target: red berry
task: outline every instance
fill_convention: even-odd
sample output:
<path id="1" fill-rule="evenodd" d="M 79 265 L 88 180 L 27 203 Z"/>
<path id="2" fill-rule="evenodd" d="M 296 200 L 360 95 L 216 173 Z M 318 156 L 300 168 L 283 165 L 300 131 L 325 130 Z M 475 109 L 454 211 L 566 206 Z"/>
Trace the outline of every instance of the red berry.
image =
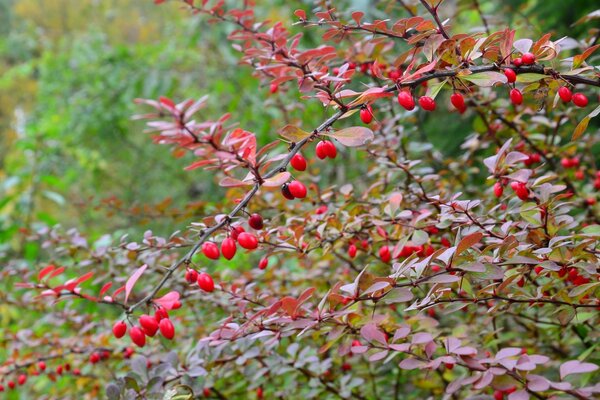
<path id="1" fill-rule="evenodd" d="M 297 153 L 291 158 L 290 163 L 293 168 L 298 171 L 305 171 L 307 167 L 307 162 L 306 160 L 301 154 Z"/>
<path id="2" fill-rule="evenodd" d="M 135 326 L 130 329 L 130 330 L 129 334 L 131 339 L 136 345 L 140 347 L 144 347 L 146 340 L 144 332 L 139 327 Z"/>
<path id="3" fill-rule="evenodd" d="M 43 361 L 38 362 L 38 366 L 37 364 L 39 370 L 43 372 L 44 370 L 45 372 L 46 367 L 46 363 Z"/>
<path id="4" fill-rule="evenodd" d="M 20 374 L 17 379 L 18 384 L 21 385 L 25 384 L 26 380 L 27 380 L 27 376 L 24 374 Z"/>
<path id="5" fill-rule="evenodd" d="M 539 266 L 536 266 L 534 269 L 535 273 L 538 275 L 543 271 L 543 267 Z"/>
<path id="6" fill-rule="evenodd" d="M 81 373 L 80 369 L 76 368 L 73 371 L 73 375 L 78 376 L 82 375 L 81 374 Z"/>
<path id="7" fill-rule="evenodd" d="M 218 246 L 213 242 L 206 242 L 202 244 L 202 251 L 205 256 L 210 259 L 216 260 L 219 258 L 220 254 Z"/>
<path id="8" fill-rule="evenodd" d="M 563 86 L 558 89 L 558 94 L 561 99 L 563 103 L 569 103 L 572 99 L 573 95 L 571 91 L 568 87 L 564 86 Z"/>
<path id="9" fill-rule="evenodd" d="M 388 246 L 382 246 L 379 250 L 379 254 L 380 258 L 382 261 L 387 263 L 388 262 L 391 260 L 391 254 Z"/>
<path id="10" fill-rule="evenodd" d="M 263 227 L 263 221 L 262 216 L 256 213 L 253 213 L 248 220 L 248 223 L 250 227 L 256 230 L 261 230 Z"/>
<path id="11" fill-rule="evenodd" d="M 155 313 L 155 318 L 159 323 L 161 319 L 168 318 L 169 318 L 167 311 L 163 308 L 158 308 Z"/>
<path id="12" fill-rule="evenodd" d="M 585 173 L 584 171 L 580 169 L 575 172 L 575 178 L 578 180 L 584 180 L 585 178 Z"/>
<path id="13" fill-rule="evenodd" d="M 361 108 L 360 113 L 360 117 L 361 121 L 365 124 L 369 124 L 372 122 L 373 118 L 373 113 L 372 109 L 370 105 L 365 106 L 367 107 Z"/>
<path id="14" fill-rule="evenodd" d="M 62 375 L 63 371 L 63 367 L 64 366 L 61 365 L 57 366 L 56 371 L 56 372 L 58 375 Z"/>
<path id="15" fill-rule="evenodd" d="M 231 260 L 235 255 L 236 251 L 236 245 L 235 240 L 229 237 L 230 238 L 225 238 L 221 244 L 221 252 L 223 255 L 227 260 Z M 248 234 L 244 232 L 239 235 L 238 236 L 238 240 L 243 235 Z M 196 277 L 196 282 L 197 280 L 197 275 Z"/>
<path id="16" fill-rule="evenodd" d="M 10 389 L 14 389 L 16 385 L 14 381 L 10 380 L 12 381 L 9 381 L 7 382 L 8 386 Z"/>
<path id="17" fill-rule="evenodd" d="M 273 94 L 277 92 L 278 90 L 278 84 L 274 83 L 271 83 L 270 86 L 269 90 L 271 94 Z"/>
<path id="18" fill-rule="evenodd" d="M 3 385 L 1 383 L 0 385 L 0 392 L 4 392 L 5 389 Z"/>
<path id="19" fill-rule="evenodd" d="M 209 397 L 211 394 L 211 392 L 209 388 L 205 387 L 204 389 L 203 387 L 203 393 L 204 397 Z"/>
<path id="20" fill-rule="evenodd" d="M 359 340 L 355 339 L 354 341 L 353 339 L 351 346 L 353 347 L 362 346 L 361 342 Z"/>
<path id="21" fill-rule="evenodd" d="M 415 102 L 413 97 L 412 94 L 407 91 L 400 91 L 397 98 L 398 99 L 398 103 L 404 108 L 409 111 L 413 110 L 415 107 Z"/>
<path id="22" fill-rule="evenodd" d="M 267 268 L 268 264 L 268 259 L 267 257 L 263 257 L 259 262 L 259 266 L 258 264 L 259 269 L 263 270 Z"/>
<path id="23" fill-rule="evenodd" d="M 519 58 L 515 58 L 512 62 L 513 64 L 514 65 L 518 67 L 522 65 L 523 63 L 523 62 L 522 58 L 518 57 Z"/>
<path id="24" fill-rule="evenodd" d="M 391 80 L 395 81 L 399 79 L 401 75 L 401 72 L 397 70 L 393 69 L 388 72 L 388 76 Z"/>
<path id="25" fill-rule="evenodd" d="M 582 108 L 587 106 L 588 104 L 588 100 L 586 96 L 584 94 L 580 93 L 576 93 L 572 96 L 572 100 L 574 104 L 578 107 Z"/>
<path id="26" fill-rule="evenodd" d="M 295 198 L 305 198 L 307 193 L 307 190 L 304 184 L 296 180 L 294 181 L 293 181 L 288 184 L 288 188 L 291 195 Z"/>
<path id="27" fill-rule="evenodd" d="M 523 64 L 528 65 L 534 64 L 535 62 L 535 56 L 531 53 L 527 52 L 522 55 L 522 60 Z"/>
<path id="28" fill-rule="evenodd" d="M 256 389 L 256 393 L 257 399 L 263 399 L 263 391 L 262 387 L 259 387 Z"/>
<path id="29" fill-rule="evenodd" d="M 205 273 L 200 273 L 198 277 L 198 281 L 197 282 L 200 288 L 205 291 L 208 292 L 212 292 L 214 289 L 214 282 L 212 278 L 209 274 Z"/>
<path id="30" fill-rule="evenodd" d="M 282 194 L 285 198 L 289 200 L 293 200 L 294 198 L 294 197 L 291 193 L 289 188 L 289 184 L 287 183 L 286 183 L 282 185 L 281 190 Z"/>
<path id="31" fill-rule="evenodd" d="M 498 198 L 500 198 L 502 196 L 503 192 L 503 187 L 501 183 L 500 182 L 496 182 L 493 187 L 494 195 Z"/>
<path id="32" fill-rule="evenodd" d="M 441 269 L 442 268 L 438 265 L 432 265 L 431 268 L 432 272 L 436 273 L 440 271 Z"/>
<path id="33" fill-rule="evenodd" d="M 444 363 L 446 369 L 451 370 L 453 369 L 455 364 L 453 363 Z"/>
<path id="34" fill-rule="evenodd" d="M 170 340 L 174 338 L 175 332 L 174 326 L 170 319 L 162 319 L 159 324 L 160 331 L 162 336 Z"/>
<path id="35" fill-rule="evenodd" d="M 145 315 L 140 316 L 139 321 L 140 325 L 147 336 L 153 337 L 156 333 L 158 329 L 158 323 L 156 319 L 156 318 L 143 314 Z"/>
<path id="36" fill-rule="evenodd" d="M 330 141 L 324 141 L 325 145 L 325 149 L 327 157 L 334 159 L 337 155 L 337 150 L 334 144 Z"/>
<path id="37" fill-rule="evenodd" d="M 498 390 L 496 390 L 493 395 L 494 399 L 495 400 L 502 400 L 504 397 L 504 395 L 502 391 Z"/>
<path id="38" fill-rule="evenodd" d="M 196 282 L 197 278 L 197 271 L 193 269 L 188 269 L 186 272 L 185 276 L 185 280 L 189 283 L 192 284 Z"/>
<path id="39" fill-rule="evenodd" d="M 113 333 L 116 338 L 122 338 L 125 334 L 127 330 L 127 326 L 125 322 L 123 321 L 119 321 L 114 324 L 112 329 Z M 44 365 L 44 370 L 45 368 L 45 363 Z"/>
<path id="40" fill-rule="evenodd" d="M 515 181 L 511 183 L 511 187 L 515 192 L 518 198 L 524 201 L 528 199 L 529 195 L 529 191 L 525 183 Z"/>
<path id="41" fill-rule="evenodd" d="M 436 105 L 435 100 L 428 96 L 424 96 L 419 98 L 418 102 L 421 107 L 422 108 L 427 111 L 433 111 L 436 109 Z"/>
<path id="42" fill-rule="evenodd" d="M 238 244 L 245 249 L 252 250 L 257 248 L 258 246 L 258 239 L 254 235 L 250 233 L 244 232 L 245 233 L 241 233 L 238 237 Z"/>
<path id="43" fill-rule="evenodd" d="M 100 361 L 100 355 L 97 353 L 95 352 L 91 354 L 89 358 L 90 363 L 95 364 Z"/>
<path id="44" fill-rule="evenodd" d="M 354 258 L 356 256 L 357 252 L 357 247 L 353 244 L 349 246 L 348 250 L 348 254 L 350 258 Z"/>
<path id="45" fill-rule="evenodd" d="M 465 109 L 465 101 L 463 96 L 459 93 L 455 93 L 451 95 L 450 99 L 452 104 L 456 109 L 461 110 Z"/>
<path id="46" fill-rule="evenodd" d="M 504 73 L 507 79 L 507 82 L 510 83 L 514 83 L 516 80 L 516 74 L 514 70 L 509 68 L 505 68 L 507 69 L 504 69 Z"/>
<path id="47" fill-rule="evenodd" d="M 515 88 L 510 91 L 510 98 L 511 102 L 515 105 L 519 105 L 522 104 L 523 100 L 523 98 L 522 93 L 517 89 Z"/>
<path id="48" fill-rule="evenodd" d="M 315 151 L 316 151 L 316 154 L 319 159 L 323 159 L 327 158 L 328 154 L 327 146 L 326 141 L 323 140 L 318 143 L 317 144 Z"/>
<path id="49" fill-rule="evenodd" d="M 596 204 L 596 199 L 591 197 L 590 198 L 586 198 L 585 201 L 586 205 L 590 206 L 594 206 L 592 205 Z"/>
<path id="50" fill-rule="evenodd" d="M 233 240 L 237 240 L 238 235 L 243 232 L 245 232 L 245 230 L 242 226 L 238 225 L 238 226 L 231 227 L 230 235 Z"/>
<path id="51" fill-rule="evenodd" d="M 517 284 L 519 287 L 523 287 L 525 283 L 525 281 L 523 277 L 517 282 Z"/>

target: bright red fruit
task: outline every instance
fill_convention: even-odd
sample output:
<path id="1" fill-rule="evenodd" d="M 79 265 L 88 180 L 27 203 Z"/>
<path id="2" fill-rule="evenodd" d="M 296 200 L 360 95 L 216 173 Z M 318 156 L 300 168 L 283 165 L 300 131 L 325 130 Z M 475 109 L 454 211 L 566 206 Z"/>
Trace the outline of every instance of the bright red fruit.
<path id="1" fill-rule="evenodd" d="M 518 198 L 524 201 L 528 199 L 529 195 L 529 191 L 525 183 L 521 182 L 517 182 L 515 181 L 511 183 L 511 187 L 515 192 Z"/>
<path id="2" fill-rule="evenodd" d="M 316 151 L 316 154 L 319 159 L 323 159 L 327 158 L 328 154 L 326 141 L 323 140 L 318 143 L 317 144 L 315 151 Z"/>
<path id="3" fill-rule="evenodd" d="M 503 186 L 500 182 L 496 182 L 493 187 L 494 195 L 498 198 L 502 196 L 503 192 Z"/>
<path id="4" fill-rule="evenodd" d="M 141 328 L 135 326 L 130 329 L 130 330 L 129 334 L 131 339 L 136 345 L 140 347 L 144 347 L 146 342 L 145 334 L 144 333 Z"/>
<path id="5" fill-rule="evenodd" d="M 436 104 L 434 99 L 428 96 L 424 96 L 419 98 L 418 102 L 421 107 L 422 108 L 427 111 L 434 111 L 436 108 Z"/>
<path id="6" fill-rule="evenodd" d="M 538 275 L 543 271 L 543 267 L 539 266 L 536 266 L 534 269 L 535 273 Z"/>
<path id="7" fill-rule="evenodd" d="M 576 93 L 572 96 L 572 100 L 574 104 L 578 107 L 582 108 L 587 106 L 588 104 L 588 100 L 586 96 L 584 94 L 580 93 Z"/>
<path id="8" fill-rule="evenodd" d="M 269 90 L 271 94 L 273 94 L 277 92 L 278 90 L 278 84 L 274 83 L 271 83 L 270 86 Z"/>
<path id="9" fill-rule="evenodd" d="M 254 235 L 250 233 L 244 232 L 245 233 L 241 233 L 238 237 L 238 242 L 240 246 L 246 249 L 251 250 L 256 249 L 258 246 L 258 239 Z"/>
<path id="10" fill-rule="evenodd" d="M 495 400 L 502 400 L 504 397 L 503 392 L 499 390 L 495 390 L 493 395 L 494 399 Z"/>
<path id="11" fill-rule="evenodd" d="M 523 63 L 523 62 L 522 58 L 518 57 L 519 58 L 515 58 L 512 62 L 513 64 L 514 65 L 518 67 L 522 65 Z"/>
<path id="12" fill-rule="evenodd" d="M 514 83 L 516 80 L 516 74 L 514 70 L 509 68 L 505 68 L 507 69 L 504 69 L 504 75 L 506 76 L 508 84 L 509 83 Z"/>
<path id="13" fill-rule="evenodd" d="M 517 284 L 519 287 L 523 287 L 525 283 L 525 281 L 523 277 L 517 282 Z"/>
<path id="14" fill-rule="evenodd" d="M 535 55 L 531 53 L 527 52 L 522 55 L 522 60 L 523 64 L 528 65 L 534 64 L 535 62 Z"/>
<path id="15" fill-rule="evenodd" d="M 57 366 L 56 371 L 56 372 L 58 375 L 62 375 L 63 371 L 63 367 L 64 366 L 61 365 Z"/>
<path id="16" fill-rule="evenodd" d="M 162 319 L 159 324 L 160 331 L 162 336 L 170 340 L 174 338 L 175 332 L 174 326 L 170 319 Z"/>
<path id="17" fill-rule="evenodd" d="M 209 274 L 205 273 L 200 273 L 198 277 L 198 281 L 197 282 L 200 288 L 201 289 L 207 292 L 212 292 L 214 289 L 214 282 L 212 278 Z"/>
<path id="18" fill-rule="evenodd" d="M 404 108 L 409 111 L 413 110 L 415 107 L 415 102 L 413 97 L 412 94 L 407 91 L 401 91 L 398 95 L 397 99 L 399 104 Z"/>
<path id="19" fill-rule="evenodd" d="M 258 267 L 262 270 L 266 269 L 268 265 L 268 258 L 264 257 L 259 261 Z"/>
<path id="20" fill-rule="evenodd" d="M 288 182 L 282 185 L 281 190 L 282 194 L 285 198 L 289 200 L 293 200 L 294 198 L 294 197 L 290 191 Z"/>
<path id="21" fill-rule="evenodd" d="M 155 312 L 155 318 L 158 322 L 163 319 L 165 318 L 169 318 L 167 311 L 163 308 L 158 308 Z"/>
<path id="22" fill-rule="evenodd" d="M 91 354 L 89 358 L 90 363 L 95 364 L 100 361 L 100 355 L 97 353 L 95 352 Z"/>
<path id="23" fill-rule="evenodd" d="M 305 171 L 307 167 L 307 162 L 305 158 L 300 154 L 298 154 L 300 153 L 296 154 L 291 158 L 290 163 L 293 168 L 298 171 Z"/>
<path id="24" fill-rule="evenodd" d="M 325 148 L 327 157 L 334 159 L 337 155 L 337 150 L 333 142 L 329 141 L 324 141 L 325 143 Z"/>
<path id="25" fill-rule="evenodd" d="M 10 389 L 14 389 L 16 385 L 14 381 L 10 380 L 12 381 L 9 381 L 7 382 L 8 386 Z"/>
<path id="26" fill-rule="evenodd" d="M 124 336 L 127 330 L 127 326 L 125 322 L 123 321 L 119 321 L 114 324 L 112 329 L 113 333 L 116 338 L 120 338 Z M 45 363 L 44 365 L 44 370 L 45 368 Z"/>
<path id="27" fill-rule="evenodd" d="M 291 195 L 295 198 L 305 198 L 307 193 L 307 190 L 304 184 L 296 180 L 297 181 L 293 181 L 288 184 L 288 188 Z"/>
<path id="28" fill-rule="evenodd" d="M 230 234 L 232 239 L 237 240 L 238 235 L 243 232 L 245 232 L 245 230 L 242 226 L 238 225 L 231 227 L 231 229 Z"/>
<path id="29" fill-rule="evenodd" d="M 515 88 L 510 91 L 510 98 L 511 102 L 515 105 L 519 105 L 522 104 L 523 100 L 523 98 L 522 94 L 519 90 Z"/>
<path id="30" fill-rule="evenodd" d="M 584 171 L 580 169 L 575 172 L 575 178 L 578 180 L 584 180 L 585 178 L 585 173 Z"/>
<path id="31" fill-rule="evenodd" d="M 233 238 L 227 237 L 229 238 L 225 238 L 221 244 L 221 252 L 223 255 L 227 260 L 231 260 L 235 255 L 237 250 L 235 240 L 231 239 Z M 248 234 L 244 232 L 239 235 L 238 236 L 238 240 L 243 235 Z M 196 276 L 196 280 L 197 282 L 197 278 Z"/>
<path id="32" fill-rule="evenodd" d="M 73 375 L 78 376 L 82 375 L 81 374 L 81 373 L 80 369 L 77 368 L 73 370 Z"/>
<path id="33" fill-rule="evenodd" d="M 391 254 L 388 246 L 382 246 L 379 250 L 379 254 L 380 258 L 382 261 L 387 263 L 388 262 L 391 260 Z"/>
<path id="34" fill-rule="evenodd" d="M 27 376 L 24 374 L 22 374 L 18 376 L 17 381 L 19 385 L 21 385 L 25 384 L 26 380 L 27 380 Z"/>
<path id="35" fill-rule="evenodd" d="M 357 247 L 353 244 L 349 246 L 348 250 L 348 254 L 350 258 L 354 258 L 356 256 L 357 252 Z"/>
<path id="36" fill-rule="evenodd" d="M 263 399 L 263 391 L 262 387 L 259 387 L 256 389 L 256 393 L 257 399 Z"/>
<path id="37" fill-rule="evenodd" d="M 43 372 L 44 370 L 45 372 L 46 367 L 46 363 L 43 361 L 38 362 L 38 366 L 37 364 L 39 370 Z"/>
<path id="38" fill-rule="evenodd" d="M 188 269 L 186 272 L 185 276 L 185 280 L 189 283 L 192 284 L 196 282 L 197 278 L 197 273 L 196 271 L 192 269 Z"/>
<path id="39" fill-rule="evenodd" d="M 219 258 L 220 254 L 218 246 L 213 242 L 206 242 L 202 244 L 202 251 L 203 253 L 207 258 L 215 260 Z"/>
<path id="40" fill-rule="evenodd" d="M 463 96 L 459 93 L 455 93 L 451 95 L 450 99 L 452 104 L 456 109 L 461 110 L 465 109 L 465 101 Z"/>
<path id="41" fill-rule="evenodd" d="M 156 333 L 158 329 L 158 323 L 156 319 L 156 318 L 143 314 L 145 315 L 140 316 L 139 321 L 140 324 L 144 332 L 147 336 L 153 337 Z"/>
<path id="42" fill-rule="evenodd" d="M 248 223 L 250 227 L 256 230 L 261 230 L 263 227 L 263 221 L 262 216 L 256 213 L 254 213 L 248 218 Z"/>
<path id="43" fill-rule="evenodd" d="M 204 397 L 209 397 L 211 394 L 211 392 L 209 388 L 205 387 L 204 389 L 203 387 L 203 393 Z"/>
<path id="44" fill-rule="evenodd" d="M 558 89 L 558 94 L 561 99 L 563 103 L 569 103 L 572 99 L 573 95 L 571 91 L 568 87 L 564 86 L 563 86 Z"/>
<path id="45" fill-rule="evenodd" d="M 370 124 L 372 122 L 373 118 L 373 113 L 372 109 L 370 105 L 367 105 L 367 106 L 361 109 L 360 112 L 360 118 L 362 122 L 366 124 Z"/>

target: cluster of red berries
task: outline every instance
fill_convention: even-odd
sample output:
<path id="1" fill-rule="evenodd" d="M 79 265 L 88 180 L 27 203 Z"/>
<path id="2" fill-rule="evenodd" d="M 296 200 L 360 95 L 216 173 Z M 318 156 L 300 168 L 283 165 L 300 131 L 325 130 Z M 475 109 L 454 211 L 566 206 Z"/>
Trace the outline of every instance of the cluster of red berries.
<path id="1" fill-rule="evenodd" d="M 201 289 L 206 292 L 213 292 L 215 287 L 213 278 L 207 273 L 203 272 L 199 273 L 195 270 L 190 268 L 191 269 L 187 269 L 185 276 L 186 281 L 191 284 L 197 283 L 200 288 Z"/>
<path id="2" fill-rule="evenodd" d="M 571 90 L 567 86 L 563 86 L 558 89 L 558 94 L 562 102 L 566 104 L 572 101 L 575 106 L 582 108 L 588 106 L 588 100 L 586 96 L 582 93 L 577 93 L 573 94 Z"/>
<path id="3" fill-rule="evenodd" d="M 243 227 L 240 226 L 232 227 L 230 236 L 226 238 L 222 241 L 220 250 L 216 243 L 212 242 L 204 242 L 201 248 L 202 252 L 207 258 L 215 260 L 220 259 L 221 252 L 227 260 L 231 260 L 235 255 L 237 251 L 237 243 L 243 248 L 249 250 L 255 250 L 258 246 L 258 238 L 253 234 L 245 231 Z M 262 229 L 263 225 L 263 221 L 261 216 L 257 214 L 252 214 L 249 219 L 249 225 L 256 230 Z"/>
<path id="4" fill-rule="evenodd" d="M 138 319 L 140 326 L 133 326 L 129 331 L 129 335 L 133 343 L 140 347 L 144 347 L 146 343 L 146 336 L 150 337 L 154 337 L 159 330 L 163 337 L 169 340 L 173 339 L 175 333 L 175 329 L 173 324 L 169 318 L 167 311 L 163 308 L 158 308 L 156 311 L 154 316 L 144 314 Z M 127 331 L 127 324 L 123 321 L 119 321 L 114 324 L 112 329 L 113 333 L 116 338 L 122 338 Z"/>
<path id="5" fill-rule="evenodd" d="M 579 167 L 580 163 L 580 161 L 579 157 L 573 157 L 571 158 L 565 157 L 561 159 L 561 165 L 565 168 L 575 168 Z"/>
<path id="6" fill-rule="evenodd" d="M 504 399 L 504 394 L 508 395 L 516 391 L 516 387 L 511 387 L 511 388 L 503 390 L 495 390 L 493 395 L 494 399 L 495 400 L 500 400 Z"/>
<path id="7" fill-rule="evenodd" d="M 62 376 L 65 371 L 70 373 L 71 369 L 74 376 L 81 376 L 81 370 L 77 368 L 72 369 L 70 363 L 66 363 L 63 365 L 58 365 L 56 368 L 54 373 L 49 373 L 48 376 L 52 381 L 56 381 L 56 375 Z M 21 373 L 17 376 L 16 383 L 13 379 L 6 382 L 7 386 L 9 390 L 15 389 L 16 385 L 23 386 L 27 381 L 28 377 L 26 373 Z M 90 362 L 94 364 L 102 360 L 107 360 L 110 356 L 110 352 L 105 350 L 99 352 L 95 352 L 90 355 Z M 46 362 L 42 360 L 37 363 L 37 369 L 31 373 L 32 375 L 37 376 L 45 372 L 47 368 Z M 3 384 L 0 384 L 0 392 L 4 392 L 6 388 Z"/>

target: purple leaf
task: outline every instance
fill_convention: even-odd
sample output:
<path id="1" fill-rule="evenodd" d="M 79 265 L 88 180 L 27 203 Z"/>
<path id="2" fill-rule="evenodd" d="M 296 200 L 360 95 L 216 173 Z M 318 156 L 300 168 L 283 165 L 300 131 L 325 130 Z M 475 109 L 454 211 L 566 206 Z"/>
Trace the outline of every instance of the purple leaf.
<path id="1" fill-rule="evenodd" d="M 133 287 L 137 281 L 146 269 L 147 265 L 145 264 L 139 268 L 130 276 L 125 285 L 125 304 L 126 304 L 129 296 Z"/>
<path id="2" fill-rule="evenodd" d="M 527 376 L 528 383 L 527 384 L 528 389 L 529 389 L 533 391 L 540 392 L 548 390 L 550 386 L 550 383 L 545 377 L 537 375 L 532 374 Z"/>
<path id="3" fill-rule="evenodd" d="M 173 307 L 175 303 L 179 301 L 180 295 L 177 291 L 172 291 L 158 299 L 155 299 L 154 302 L 155 303 L 163 307 L 167 310 L 171 310 Z"/>
<path id="4" fill-rule="evenodd" d="M 425 363 L 419 360 L 412 358 L 408 358 L 400 362 L 399 366 L 401 369 L 408 370 L 416 369 L 421 367 L 425 365 Z"/>
<path id="5" fill-rule="evenodd" d="M 343 129 L 327 135 L 334 138 L 343 145 L 351 147 L 355 147 L 364 145 L 373 139 L 374 136 L 372 131 L 369 128 L 358 126 Z"/>
<path id="6" fill-rule="evenodd" d="M 506 348 L 502 349 L 496 354 L 495 359 L 497 361 L 506 358 L 516 356 L 520 354 L 522 350 L 519 348 L 515 348 L 509 347 L 511 348 Z"/>
<path id="7" fill-rule="evenodd" d="M 528 393 L 524 390 L 520 390 L 509 394 L 508 399 L 509 400 L 529 400 L 530 397 Z"/>
<path id="8" fill-rule="evenodd" d="M 571 374 L 577 374 L 590 372 L 594 371 L 598 369 L 598 365 L 590 363 L 583 363 L 577 360 L 574 360 L 563 363 L 560 368 L 560 374 L 561 380 L 567 376 Z"/>
<path id="9" fill-rule="evenodd" d="M 370 342 L 376 341 L 386 346 L 387 346 L 387 343 L 385 335 L 374 323 L 368 323 L 361 328 L 361 334 L 363 338 Z"/>

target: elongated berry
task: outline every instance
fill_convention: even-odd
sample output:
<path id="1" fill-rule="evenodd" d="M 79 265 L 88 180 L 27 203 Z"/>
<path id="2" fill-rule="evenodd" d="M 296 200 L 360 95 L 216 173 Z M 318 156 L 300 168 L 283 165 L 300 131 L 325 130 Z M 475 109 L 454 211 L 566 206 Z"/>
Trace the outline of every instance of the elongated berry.
<path id="1" fill-rule="evenodd" d="M 232 226 L 231 228 L 230 235 L 233 240 L 237 240 L 237 238 L 240 233 L 245 232 L 245 230 L 242 226 L 238 225 L 236 226 Z"/>
<path id="2" fill-rule="evenodd" d="M 518 57 L 518 58 L 513 59 L 512 63 L 514 63 L 512 64 L 518 67 L 522 65 L 523 63 L 523 62 L 522 58 Z"/>
<path id="3" fill-rule="evenodd" d="M 369 124 L 372 122 L 373 118 L 373 113 L 372 109 L 370 105 L 367 105 L 367 106 L 361 109 L 360 112 L 360 117 L 361 121 L 365 124 Z"/>
<path id="4" fill-rule="evenodd" d="M 493 187 L 494 195 L 498 198 L 500 198 L 502 196 L 503 192 L 503 186 L 500 182 L 496 182 Z"/>
<path id="5" fill-rule="evenodd" d="M 153 337 L 156 333 L 158 329 L 158 324 L 157 319 L 148 315 L 144 314 L 145 315 L 140 316 L 139 321 L 140 325 L 147 336 Z"/>
<path id="6" fill-rule="evenodd" d="M 434 111 L 436 108 L 436 104 L 434 99 L 428 96 L 423 96 L 419 98 L 419 104 L 421 108 L 427 111 Z"/>
<path id="7" fill-rule="evenodd" d="M 251 250 L 256 249 L 258 246 L 258 240 L 255 235 L 245 232 L 241 233 L 238 237 L 238 242 L 240 246 L 246 249 Z"/>
<path id="8" fill-rule="evenodd" d="M 333 142 L 329 141 L 324 141 L 325 143 L 325 149 L 327 157 L 334 159 L 335 159 L 337 154 L 337 150 Z"/>
<path id="9" fill-rule="evenodd" d="M 535 62 L 535 55 L 531 53 L 527 52 L 522 55 L 522 60 L 523 64 L 528 65 L 534 64 Z"/>
<path id="10" fill-rule="evenodd" d="M 457 110 L 461 110 L 465 109 L 465 101 L 463 96 L 459 93 L 455 93 L 451 95 L 450 99 L 452 104 Z"/>
<path id="11" fill-rule="evenodd" d="M 140 347 L 144 347 L 146 342 L 146 340 L 145 335 L 141 328 L 135 326 L 130 329 L 129 333 L 130 337 L 134 344 L 135 344 Z"/>
<path id="12" fill-rule="evenodd" d="M 199 286 L 203 291 L 210 292 L 214 291 L 214 282 L 212 278 L 209 274 L 205 273 L 200 273 L 198 277 L 198 281 L 197 282 Z"/>
<path id="13" fill-rule="evenodd" d="M 186 272 L 185 276 L 185 280 L 189 283 L 192 284 L 196 282 L 197 278 L 197 272 L 193 269 L 188 269 Z"/>
<path id="14" fill-rule="evenodd" d="M 268 259 L 267 257 L 263 257 L 259 262 L 258 267 L 262 270 L 266 269 L 268 265 Z"/>
<path id="15" fill-rule="evenodd" d="M 277 92 L 278 90 L 278 84 L 274 83 L 271 83 L 269 89 L 270 93 L 273 94 Z"/>
<path id="16" fill-rule="evenodd" d="M 307 190 L 305 186 L 300 182 L 296 180 L 289 183 L 288 186 L 290 194 L 295 198 L 305 198 L 307 193 Z"/>
<path id="17" fill-rule="evenodd" d="M 116 338 L 120 338 L 124 336 L 127 330 L 127 326 L 125 322 L 123 321 L 119 321 L 114 324 L 112 329 L 113 333 Z M 45 368 L 45 363 L 44 365 L 44 370 Z"/>
<path id="18" fill-rule="evenodd" d="M 213 242 L 204 242 L 202 246 L 202 251 L 203 253 L 207 258 L 215 260 L 219 258 L 220 254 L 218 246 Z"/>
<path id="19" fill-rule="evenodd" d="M 572 96 L 572 100 L 574 104 L 578 107 L 582 108 L 587 106 L 588 104 L 588 100 L 586 96 L 584 94 L 580 93 L 576 93 Z"/>
<path id="20" fill-rule="evenodd" d="M 221 244 L 221 252 L 223 255 L 227 260 L 231 260 L 235 255 L 237 249 L 235 240 L 234 240 L 230 237 L 226 238 L 225 238 Z M 239 235 L 238 236 L 238 240 L 241 235 L 247 234 L 244 232 Z M 197 282 L 197 278 L 196 276 L 196 280 Z"/>
<path id="21" fill-rule="evenodd" d="M 297 153 L 291 158 L 290 163 L 293 168 L 298 171 L 305 171 L 307 167 L 307 162 L 306 160 L 301 154 Z"/>
<path id="22" fill-rule="evenodd" d="M 523 101 L 523 97 L 521 92 L 517 89 L 515 88 L 510 91 L 510 98 L 511 102 L 515 105 L 521 105 Z"/>
<path id="23" fill-rule="evenodd" d="M 348 250 L 348 254 L 350 258 L 355 258 L 355 257 L 357 253 L 357 247 L 353 244 L 349 246 Z"/>
<path id="24" fill-rule="evenodd" d="M 288 183 L 284 183 L 281 188 L 282 195 L 287 199 L 289 200 L 293 200 L 294 198 L 294 197 L 290 191 Z"/>
<path id="25" fill-rule="evenodd" d="M 96 352 L 92 352 L 94 353 L 90 354 L 89 360 L 91 364 L 95 364 L 99 362 L 100 360 L 100 355 Z"/>
<path id="26" fill-rule="evenodd" d="M 24 374 L 20 374 L 17 379 L 18 384 L 20 385 L 24 385 L 27 379 L 27 376 Z"/>
<path id="27" fill-rule="evenodd" d="M 379 254 L 380 258 L 382 261 L 387 263 L 388 262 L 391 260 L 391 254 L 388 246 L 382 246 L 379 250 Z"/>
<path id="28" fill-rule="evenodd" d="M 413 97 L 412 94 L 407 91 L 400 91 L 397 98 L 399 104 L 404 108 L 409 111 L 413 110 L 415 107 L 415 102 Z"/>
<path id="29" fill-rule="evenodd" d="M 571 91 L 568 87 L 564 86 L 563 86 L 558 89 L 558 94 L 561 99 L 563 103 L 569 103 L 572 99 L 573 95 Z"/>
<path id="30" fill-rule="evenodd" d="M 261 230 L 263 227 L 263 219 L 261 215 L 256 213 L 254 213 L 248 218 L 248 223 L 250 227 L 256 230 Z"/>
<path id="31" fill-rule="evenodd" d="M 38 365 L 38 369 L 42 372 L 44 372 L 46 369 L 46 363 L 43 361 L 39 361 L 37 367 Z"/>
<path id="32" fill-rule="evenodd" d="M 168 318 L 169 318 L 168 312 L 163 308 L 162 307 L 155 310 L 155 318 L 159 323 L 161 319 Z"/>
<path id="33" fill-rule="evenodd" d="M 162 319 L 159 324 L 159 328 L 162 336 L 169 340 L 173 339 L 175 332 L 174 326 L 170 319 Z"/>
<path id="34" fill-rule="evenodd" d="M 516 74 L 514 70 L 509 68 L 505 68 L 507 69 L 504 69 L 504 75 L 506 76 L 508 84 L 509 83 L 514 83 L 516 80 Z"/>
<path id="35" fill-rule="evenodd" d="M 317 145 L 315 150 L 316 154 L 319 159 L 323 159 L 327 158 L 328 154 L 327 150 L 327 146 L 326 141 L 320 141 Z"/>

